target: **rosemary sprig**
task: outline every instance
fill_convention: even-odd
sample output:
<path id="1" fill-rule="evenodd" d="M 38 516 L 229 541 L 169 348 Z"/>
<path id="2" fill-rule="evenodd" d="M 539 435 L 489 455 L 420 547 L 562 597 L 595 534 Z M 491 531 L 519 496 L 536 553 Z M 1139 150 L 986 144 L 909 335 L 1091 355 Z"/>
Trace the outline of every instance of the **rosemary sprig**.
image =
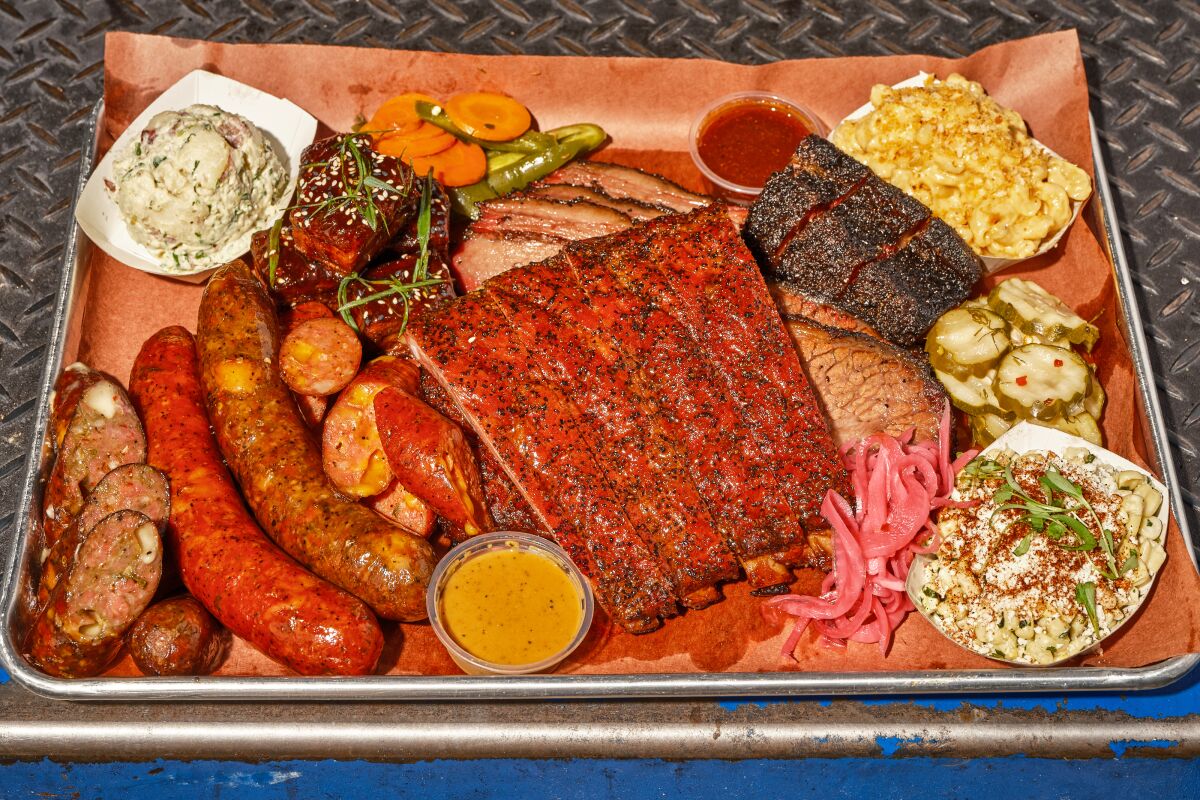
<path id="1" fill-rule="evenodd" d="M 394 296 L 399 296 L 405 305 L 399 333 L 407 328 L 412 296 L 420 290 L 445 283 L 446 278 L 431 278 L 428 273 L 429 253 L 428 246 L 430 234 L 433 178 L 431 173 L 423 185 L 417 220 L 417 234 L 419 251 L 411 279 L 407 281 L 398 278 L 384 279 L 367 279 L 356 273 L 349 274 L 340 282 L 337 293 L 338 312 L 347 325 L 358 331 L 358 327 L 351 312 L 355 308 Z M 379 290 L 352 300 L 348 296 L 350 287 L 357 284 L 369 290 L 375 287 L 383 287 Z"/>

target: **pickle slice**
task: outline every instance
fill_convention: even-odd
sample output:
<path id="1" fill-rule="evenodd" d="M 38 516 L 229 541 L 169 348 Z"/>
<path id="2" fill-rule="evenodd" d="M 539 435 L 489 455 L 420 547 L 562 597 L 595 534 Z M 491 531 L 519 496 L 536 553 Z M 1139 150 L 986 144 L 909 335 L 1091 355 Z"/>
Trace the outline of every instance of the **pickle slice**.
<path id="1" fill-rule="evenodd" d="M 1000 416 L 989 413 L 983 413 L 969 416 L 969 424 L 974 444 L 985 448 L 1010 429 L 1012 423 Z"/>
<path id="2" fill-rule="evenodd" d="M 969 375 L 960 377 L 935 369 L 934 373 L 948 393 L 954 406 L 971 415 L 989 413 L 1005 417 L 1011 416 L 1001 406 L 993 387 L 996 375 L 996 369 L 989 370 L 982 376 Z"/>
<path id="3" fill-rule="evenodd" d="M 1023 332 L 1053 343 L 1067 342 L 1080 345 L 1090 352 L 1100 334 L 1097 328 L 1077 315 L 1067 305 L 1035 283 L 1019 278 L 1011 278 L 1000 282 L 992 290 L 988 297 L 988 304 L 990 308 Z"/>
<path id="4" fill-rule="evenodd" d="M 1050 345 L 1028 344 L 1009 351 L 1001 360 L 996 370 L 994 389 L 1001 408 L 1025 417 L 1046 420 L 1068 415 L 1069 411 L 1089 393 L 1092 382 L 1090 369 L 1080 356 L 1069 349 Z"/>
<path id="5" fill-rule="evenodd" d="M 1069 417 L 1060 417 L 1053 420 L 1034 420 L 1035 423 L 1060 430 L 1064 432 L 1078 436 L 1098 446 L 1103 446 L 1103 437 L 1097 421 L 1091 414 L 1085 412 Z"/>
<path id="6" fill-rule="evenodd" d="M 944 313 L 929 331 L 926 340 L 926 351 L 932 364 L 936 369 L 961 377 L 984 372 L 998 361 L 1011 346 L 1007 331 L 1008 325 L 1002 317 L 990 309 L 959 307 Z"/>
<path id="7" fill-rule="evenodd" d="M 1103 409 L 1106 402 L 1106 395 L 1100 383 L 1096 378 L 1093 371 L 1092 389 L 1084 399 L 1082 405 L 1082 410 L 1091 416 L 1095 420 L 1099 420 L 1102 415 Z"/>

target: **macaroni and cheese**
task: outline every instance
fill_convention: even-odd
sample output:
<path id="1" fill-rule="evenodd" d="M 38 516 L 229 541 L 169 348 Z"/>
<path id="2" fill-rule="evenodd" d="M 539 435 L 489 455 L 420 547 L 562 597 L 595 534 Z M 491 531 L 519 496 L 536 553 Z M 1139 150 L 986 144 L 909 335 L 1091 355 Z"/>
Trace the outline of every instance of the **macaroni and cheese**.
<path id="1" fill-rule="evenodd" d="M 1070 222 L 1073 202 L 1083 202 L 1091 192 L 1091 178 L 1081 168 L 1051 154 L 1030 137 L 1020 115 L 989 98 L 980 84 L 953 73 L 943 82 L 929 76 L 923 86 L 898 89 L 879 84 L 873 87 L 870 98 L 874 109 L 860 119 L 842 122 L 831 138 L 840 149 L 871 167 L 880 177 L 923 202 L 958 233 L 981 256 L 1019 259 L 1031 256 Z"/>

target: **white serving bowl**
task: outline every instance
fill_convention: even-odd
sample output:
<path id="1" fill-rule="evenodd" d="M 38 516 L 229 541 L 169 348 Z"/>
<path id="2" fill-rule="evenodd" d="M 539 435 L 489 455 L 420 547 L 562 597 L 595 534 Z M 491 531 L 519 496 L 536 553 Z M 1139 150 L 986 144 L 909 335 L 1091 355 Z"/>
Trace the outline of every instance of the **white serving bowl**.
<path id="1" fill-rule="evenodd" d="M 152 117 L 163 111 L 180 110 L 194 104 L 209 104 L 244 117 L 263 131 L 289 176 L 288 186 L 269 214 L 272 219 L 281 215 L 287 207 L 295 187 L 302 152 L 314 139 L 318 121 L 295 104 L 228 78 L 202 70 L 195 70 L 166 90 L 139 115 L 117 139 L 88 179 L 75 210 L 76 220 L 92 242 L 119 262 L 148 273 L 197 282 L 222 263 L 244 254 L 249 248 L 251 232 L 227 243 L 216 253 L 212 266 L 183 271 L 168 268 L 147 248 L 132 238 L 116 204 L 105 187 L 105 180 L 112 180 L 114 159 L 145 129 Z"/>
<path id="2" fill-rule="evenodd" d="M 1009 449 L 1019 455 L 1030 451 L 1049 451 L 1061 455 L 1069 448 L 1080 448 L 1092 453 L 1099 460 L 1119 470 L 1135 470 L 1145 475 L 1162 496 L 1162 502 L 1156 516 L 1162 523 L 1162 536 L 1159 543 L 1165 548 L 1170 510 L 1170 496 L 1165 485 L 1149 471 L 1114 453 L 1076 436 L 1029 422 L 1021 422 L 980 452 L 981 456 Z M 937 630 L 957 645 L 973 653 L 1010 665 L 1033 667 L 1045 667 L 1058 665 L 1097 650 L 1133 618 L 1149 596 L 1161 569 L 1151 573 L 1149 582 L 1145 586 L 1135 608 L 1122 619 L 1110 632 L 1087 648 L 1051 662 L 1036 663 L 1011 659 L 995 658 L 966 647 L 947 634 L 933 615 L 926 612 L 921 600 L 921 589 L 927 582 L 927 570 L 935 561 L 934 555 L 919 555 L 914 558 L 906 582 L 906 590 L 917 611 Z M 962 499 L 956 488 L 950 497 L 955 500 Z"/>
<path id="3" fill-rule="evenodd" d="M 1073 225 L 1087 199 L 1080 201 L 1071 201 L 1072 215 L 1065 225 L 1044 242 L 1033 255 L 1020 259 L 986 256 L 980 256 L 984 265 L 986 274 L 991 274 L 1007 267 L 1042 255 L 1052 250 Z M 871 102 L 867 102 L 835 125 L 828 138 L 832 141 L 837 131 L 843 123 L 860 119 L 876 109 Z M 891 86 L 895 89 L 922 87 L 930 74 L 922 71 L 911 77 Z M 1039 141 L 1031 137 L 1034 144 L 1052 157 L 1061 159 L 1062 157 Z M 942 83 L 935 76 L 934 83 Z"/>

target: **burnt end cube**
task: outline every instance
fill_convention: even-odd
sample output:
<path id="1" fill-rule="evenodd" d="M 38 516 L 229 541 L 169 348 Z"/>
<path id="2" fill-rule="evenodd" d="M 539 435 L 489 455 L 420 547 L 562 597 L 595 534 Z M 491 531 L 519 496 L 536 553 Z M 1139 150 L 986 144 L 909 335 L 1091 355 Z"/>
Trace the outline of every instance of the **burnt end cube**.
<path id="1" fill-rule="evenodd" d="M 415 214 L 421 190 L 410 167 L 398 159 L 373 151 L 369 137 L 361 135 L 334 136 L 314 143 L 302 155 L 296 204 L 288 215 L 296 247 L 309 260 L 319 262 L 340 276 L 359 271 L 386 246 Z M 391 188 L 383 188 L 376 181 L 381 182 Z"/>
<path id="2" fill-rule="evenodd" d="M 291 227 L 286 221 L 281 227 L 273 277 L 270 263 L 272 255 L 271 228 L 256 232 L 251 239 L 251 254 L 254 271 L 282 305 L 291 306 L 313 300 L 329 303 L 334 298 L 341 277 L 322 263 L 309 260 L 296 248 Z"/>

